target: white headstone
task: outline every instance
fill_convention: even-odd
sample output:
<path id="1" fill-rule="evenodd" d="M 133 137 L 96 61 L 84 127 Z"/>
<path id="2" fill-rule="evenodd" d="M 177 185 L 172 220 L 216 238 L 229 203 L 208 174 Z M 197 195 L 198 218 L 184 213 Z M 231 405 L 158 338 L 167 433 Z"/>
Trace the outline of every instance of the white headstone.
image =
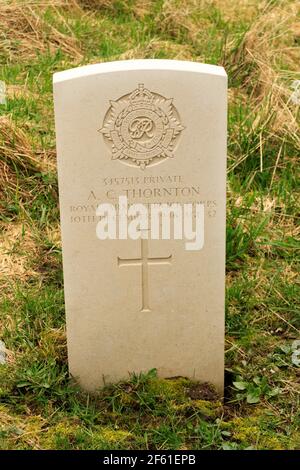
<path id="1" fill-rule="evenodd" d="M 225 202 L 227 91 L 227 78 L 223 67 L 189 62 L 162 60 L 138 60 L 96 64 L 54 74 L 54 89 L 65 294 L 69 364 L 71 373 L 86 390 L 94 390 L 104 384 L 128 377 L 129 373 L 157 369 L 159 375 L 165 377 L 184 376 L 215 384 L 219 391 L 223 390 L 224 364 L 224 283 L 225 261 Z M 116 239 L 99 239 L 104 227 L 98 206 L 106 202 L 117 211 L 109 229 L 112 235 L 119 213 L 125 210 L 123 206 L 126 195 L 128 206 L 141 202 L 148 211 L 153 203 L 178 204 L 182 209 L 181 215 L 175 211 L 173 222 L 184 219 L 183 239 L 154 239 L 151 226 L 139 225 L 141 239 L 126 238 L 116 224 Z M 188 240 L 188 213 L 185 204 L 193 204 L 193 211 L 198 207 L 201 228 L 198 243 Z M 135 219 L 132 212 L 127 224 Z"/>

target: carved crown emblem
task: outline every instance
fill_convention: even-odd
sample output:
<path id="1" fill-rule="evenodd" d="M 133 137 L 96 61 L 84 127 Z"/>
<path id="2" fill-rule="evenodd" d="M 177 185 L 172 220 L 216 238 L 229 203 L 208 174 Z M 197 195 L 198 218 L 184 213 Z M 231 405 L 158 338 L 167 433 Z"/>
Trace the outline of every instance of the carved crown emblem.
<path id="1" fill-rule="evenodd" d="M 169 158 L 173 158 L 180 134 L 183 129 L 178 112 L 173 104 L 173 100 L 152 92 L 145 88 L 143 84 L 139 84 L 137 88 L 132 93 L 125 95 L 114 101 L 110 101 L 110 106 L 104 118 L 103 127 L 99 130 L 103 135 L 105 141 L 111 151 L 112 159 L 117 159 L 121 162 L 127 165 L 144 169 L 149 166 L 159 163 Z"/>

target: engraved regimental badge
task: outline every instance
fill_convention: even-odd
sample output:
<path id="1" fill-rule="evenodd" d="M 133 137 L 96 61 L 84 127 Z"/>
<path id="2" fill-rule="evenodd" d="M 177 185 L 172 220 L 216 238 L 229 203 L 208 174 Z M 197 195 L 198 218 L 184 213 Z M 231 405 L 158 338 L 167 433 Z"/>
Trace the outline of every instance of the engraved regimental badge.
<path id="1" fill-rule="evenodd" d="M 100 130 L 106 143 L 109 147 L 112 153 L 112 159 L 117 159 L 121 162 L 127 165 L 143 169 L 173 157 L 178 141 L 181 132 L 184 128 L 181 124 L 179 115 L 171 99 L 166 98 L 145 88 L 143 84 L 139 84 L 138 88 L 131 93 L 121 97 L 115 101 L 110 101 L 111 105 L 104 118 L 103 126 Z"/>

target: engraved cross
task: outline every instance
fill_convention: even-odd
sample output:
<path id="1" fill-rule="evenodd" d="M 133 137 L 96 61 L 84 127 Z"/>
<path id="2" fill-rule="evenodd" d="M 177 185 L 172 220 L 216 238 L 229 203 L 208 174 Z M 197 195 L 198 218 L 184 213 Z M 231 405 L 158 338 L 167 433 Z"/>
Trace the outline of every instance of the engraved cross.
<path id="1" fill-rule="evenodd" d="M 142 266 L 142 307 L 141 312 L 150 312 L 151 310 L 149 304 L 149 279 L 148 266 L 155 265 L 167 265 L 171 264 L 172 254 L 167 257 L 160 257 L 148 258 L 148 240 L 141 238 L 141 258 L 135 258 L 123 259 L 118 257 L 118 267 L 127 266 Z"/>

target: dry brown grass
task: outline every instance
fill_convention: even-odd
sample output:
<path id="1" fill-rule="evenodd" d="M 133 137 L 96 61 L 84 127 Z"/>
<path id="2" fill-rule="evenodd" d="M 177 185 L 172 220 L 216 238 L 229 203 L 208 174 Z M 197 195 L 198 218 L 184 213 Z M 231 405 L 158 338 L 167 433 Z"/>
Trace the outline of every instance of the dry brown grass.
<path id="1" fill-rule="evenodd" d="M 0 9 L 0 49 L 8 56 L 9 60 L 24 58 L 29 59 L 36 56 L 36 51 L 45 52 L 49 50 L 53 53 L 58 47 L 74 59 L 81 59 L 82 55 L 78 42 L 72 33 L 71 29 L 67 28 L 69 32 L 67 35 L 59 31 L 54 25 L 49 23 L 43 16 L 47 8 L 51 7 L 52 11 L 56 13 L 59 21 L 67 26 L 66 21 L 56 8 L 61 7 L 76 7 L 76 2 L 71 0 L 55 0 L 40 2 L 33 1 L 1 0 Z"/>
<path id="2" fill-rule="evenodd" d="M 251 104 L 251 112 L 253 119 L 252 132 L 260 134 L 257 150 L 261 153 L 262 169 L 265 164 L 264 149 L 268 140 L 279 145 L 279 149 L 273 173 L 271 186 L 276 175 L 277 165 L 281 166 L 282 150 L 286 142 L 292 142 L 294 147 L 300 149 L 299 124 L 298 116 L 299 106 L 291 100 L 293 90 L 291 86 L 294 79 L 296 79 L 300 61 L 300 50 L 297 44 L 299 40 L 299 28 L 295 27 L 297 18 L 300 12 L 300 5 L 295 2 L 283 1 L 277 6 L 272 8 L 269 3 L 265 4 L 257 18 L 252 24 L 239 47 L 228 54 L 226 66 L 231 73 L 231 77 L 241 80 L 241 85 L 237 91 L 228 95 L 232 103 L 237 99 L 246 104 Z M 240 122 L 231 136 L 232 141 L 239 138 Z M 230 167 L 231 171 L 244 160 L 244 155 Z M 291 159 L 296 156 L 290 155 Z"/>
<path id="3" fill-rule="evenodd" d="M 58 360 L 63 361 L 67 361 L 66 352 L 66 340 L 67 342 L 65 327 L 59 328 L 53 328 L 46 331 L 43 331 L 39 339 L 39 346 L 46 361 L 48 357 L 54 357 Z"/>
<path id="4" fill-rule="evenodd" d="M 15 125 L 9 115 L 0 117 L 0 154 L 1 160 L 7 163 L 10 167 L 14 166 L 28 173 L 41 169 L 41 163 L 34 155 L 31 143 L 27 135 L 20 127 Z"/>
<path id="5" fill-rule="evenodd" d="M 145 16 L 150 14 L 152 10 L 153 6 L 153 4 L 151 0 L 136 0 L 135 2 L 134 9 L 134 13 L 136 17 L 142 20 L 146 17 Z"/>
<path id="6" fill-rule="evenodd" d="M 47 171 L 54 170 L 55 166 L 53 159 L 53 151 L 48 151 L 40 149 L 35 149 L 32 141 L 24 130 L 13 122 L 11 116 L 7 115 L 0 116 L 0 192 L 4 185 L 9 186 L 16 190 L 15 181 L 17 172 L 21 172 L 21 174 L 28 175 L 41 171 Z M 23 88 L 17 87 L 14 91 L 24 96 Z"/>
<path id="7" fill-rule="evenodd" d="M 32 256 L 37 255 L 38 251 L 38 247 L 29 225 L 18 222 L 18 223 L 5 224 L 0 233 L 0 262 L 1 284 L 2 288 L 14 281 L 19 280 L 24 281 L 30 277 L 37 275 L 37 274 L 30 266 L 30 261 Z"/>
<path id="8" fill-rule="evenodd" d="M 39 415 L 32 415 L 28 407 L 24 407 L 24 412 L 22 416 L 15 416 L 9 408 L 4 405 L 0 405 L 0 431 L 10 434 L 12 441 L 12 445 L 11 449 L 14 449 L 20 439 L 22 439 L 29 446 L 33 449 L 40 449 L 39 443 L 40 437 L 42 432 L 48 430 L 45 428 L 46 420 Z"/>
<path id="9" fill-rule="evenodd" d="M 162 12 L 160 14 L 156 19 L 158 32 L 159 31 L 164 34 L 167 34 L 172 37 L 177 38 L 184 36 L 192 43 L 196 41 L 201 30 L 205 30 L 212 23 L 200 13 L 205 9 L 205 2 L 197 0 L 166 0 L 163 4 Z"/>
<path id="10" fill-rule="evenodd" d="M 246 34 L 239 48 L 234 53 L 233 57 L 230 57 L 236 66 L 239 73 L 245 72 L 243 86 L 249 90 L 251 90 L 250 99 L 260 102 L 268 95 L 271 90 L 275 94 L 286 95 L 286 90 L 280 82 L 286 78 L 291 76 L 293 71 L 297 71 L 299 67 L 300 54 L 299 47 L 296 46 L 297 38 L 299 41 L 299 29 L 295 28 L 295 23 L 297 16 L 300 12 L 300 6 L 294 3 L 284 1 L 281 6 L 265 10 L 259 15 Z"/>
<path id="11" fill-rule="evenodd" d="M 61 248 L 61 237 L 60 224 L 57 222 L 56 224 L 52 224 L 46 227 L 46 236 L 50 243 L 57 248 Z"/>
<path id="12" fill-rule="evenodd" d="M 7 99 L 25 98 L 25 99 L 29 98 L 33 98 L 37 99 L 38 95 L 28 90 L 28 88 L 24 85 L 15 85 L 10 84 L 6 85 L 6 91 Z"/>
<path id="13" fill-rule="evenodd" d="M 104 8 L 113 8 L 113 0 L 75 0 L 78 6 L 86 9 L 97 10 Z"/>
<path id="14" fill-rule="evenodd" d="M 0 199 L 3 203 L 5 199 L 8 191 L 18 192 L 21 196 L 28 196 L 27 189 L 18 186 L 18 173 L 20 172 L 26 175 L 30 175 L 34 172 L 41 170 L 41 165 L 37 158 L 33 154 L 32 146 L 27 136 L 23 130 L 15 125 L 9 116 L 2 116 L 0 119 Z"/>
<path id="15" fill-rule="evenodd" d="M 152 39 L 148 44 L 144 46 L 140 45 L 127 51 L 119 56 L 118 58 L 122 60 L 136 59 L 153 58 L 157 57 L 157 53 L 161 51 L 165 54 L 171 59 L 186 60 L 195 60 L 189 46 L 181 44 L 177 44 L 167 41 L 156 39 Z"/>
<path id="16" fill-rule="evenodd" d="M 14 124 L 10 116 L 2 116 L 0 119 L 0 208 L 2 217 L 9 216 L 15 218 L 14 213 L 11 213 L 11 207 L 18 206 L 18 211 L 25 214 L 24 204 L 33 201 L 38 194 L 38 186 L 30 183 L 37 173 L 53 171 L 54 165 L 51 152 L 43 150 L 35 150 L 32 142 L 22 128 Z M 0 270 L 2 275 L 9 276 L 16 275 L 17 277 L 31 275 L 31 270 L 27 270 L 26 259 L 29 253 L 34 253 L 32 242 L 27 237 L 24 247 L 28 254 L 22 252 L 21 257 L 13 250 L 19 239 L 22 229 L 22 224 L 18 226 L 7 224 L 7 229 L 3 233 L 1 240 L 0 255 Z M 14 233 L 9 233 L 11 229 Z"/>
<path id="17" fill-rule="evenodd" d="M 29 176 L 46 168 L 43 160 L 36 156 L 33 150 L 32 144 L 27 135 L 22 129 L 13 123 L 12 119 L 8 116 L 2 116 L 0 119 L 0 200 L 3 202 L 7 197 L 8 192 L 13 192 L 21 197 L 31 197 L 26 188 L 19 184 L 19 174 Z"/>
<path id="18" fill-rule="evenodd" d="M 240 22 L 244 20 L 248 21 L 254 19 L 266 6 L 270 2 L 263 0 L 212 0 L 206 0 L 207 6 L 212 5 L 219 9 L 221 13 L 224 20 L 232 22 L 235 21 Z"/>
<path id="19" fill-rule="evenodd" d="M 6 407 L 7 406 L 1 405 L 0 410 L 0 422 L 2 427 L 15 425 L 17 422 L 17 418 L 13 417 L 8 411 Z"/>

